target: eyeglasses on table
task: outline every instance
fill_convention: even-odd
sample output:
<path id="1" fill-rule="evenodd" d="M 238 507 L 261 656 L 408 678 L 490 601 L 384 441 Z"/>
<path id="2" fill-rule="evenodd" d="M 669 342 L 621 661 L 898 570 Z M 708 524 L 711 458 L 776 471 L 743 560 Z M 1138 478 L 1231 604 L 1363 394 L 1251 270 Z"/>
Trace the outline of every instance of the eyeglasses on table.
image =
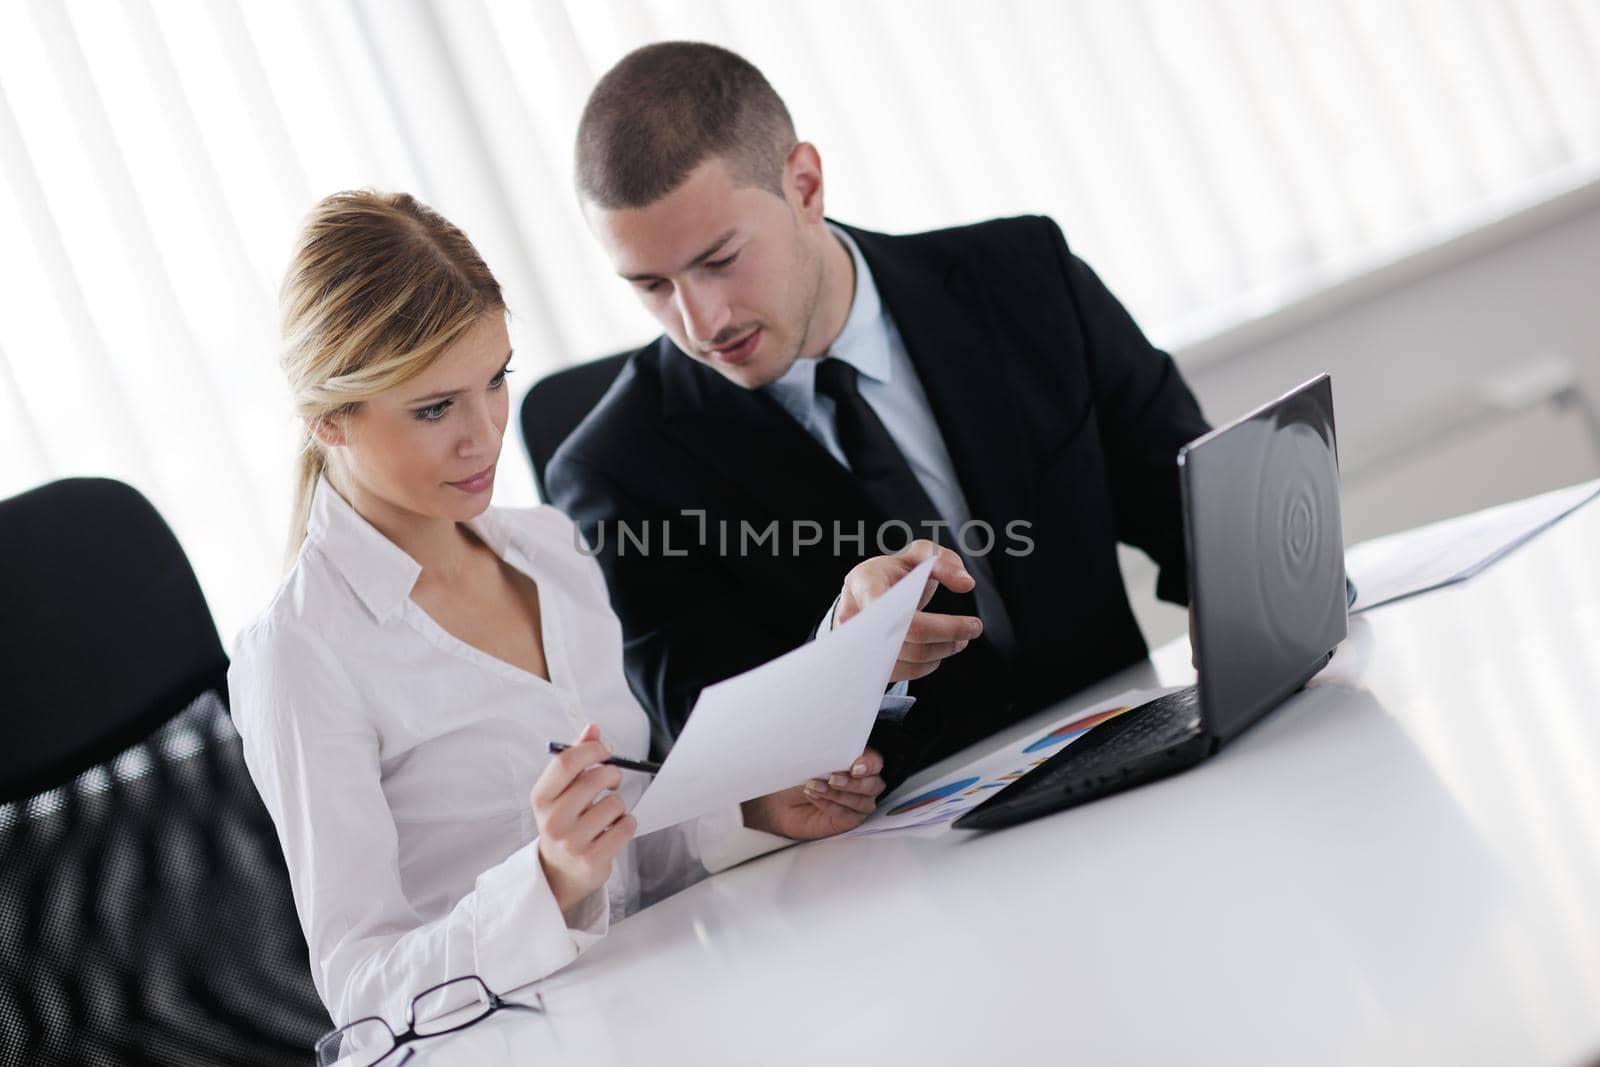
<path id="1" fill-rule="evenodd" d="M 382 1061 L 410 1042 L 462 1030 L 502 1009 L 523 1010 L 544 1014 L 543 995 L 535 994 L 536 1004 L 524 1004 L 506 1000 L 490 990 L 478 975 L 464 975 L 443 982 L 415 995 L 407 1006 L 405 1017 L 406 1031 L 398 1035 L 382 1017 L 370 1016 L 355 1020 L 327 1033 L 316 1042 L 317 1067 L 369 1067 Z M 392 1065 L 398 1067 L 410 1058 L 414 1050 L 406 1049 L 404 1055 Z"/>

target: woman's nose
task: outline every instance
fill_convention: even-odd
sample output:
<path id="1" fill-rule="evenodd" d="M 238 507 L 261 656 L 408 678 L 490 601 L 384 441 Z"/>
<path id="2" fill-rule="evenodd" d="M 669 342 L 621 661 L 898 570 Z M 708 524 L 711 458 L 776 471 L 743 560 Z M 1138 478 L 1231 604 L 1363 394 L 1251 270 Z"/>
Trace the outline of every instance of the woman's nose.
<path id="1" fill-rule="evenodd" d="M 497 407 L 491 400 L 474 405 L 473 414 L 468 431 L 459 442 L 459 452 L 463 455 L 497 452 L 503 437 L 505 423 Z"/>

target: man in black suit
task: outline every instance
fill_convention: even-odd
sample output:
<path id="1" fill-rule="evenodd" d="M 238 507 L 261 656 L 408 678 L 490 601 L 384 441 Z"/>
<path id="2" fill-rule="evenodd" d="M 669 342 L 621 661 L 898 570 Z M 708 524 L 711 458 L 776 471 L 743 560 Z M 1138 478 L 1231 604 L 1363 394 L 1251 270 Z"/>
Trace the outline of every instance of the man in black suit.
<path id="1" fill-rule="evenodd" d="M 701 687 L 771 659 L 853 613 L 853 567 L 917 534 L 958 551 L 971 578 L 948 582 L 913 625 L 930 650 L 927 662 L 896 665 L 914 703 L 885 713 L 873 735 L 894 781 L 1147 654 L 1115 558 L 1119 540 L 1138 546 L 1160 563 L 1159 596 L 1181 604 L 1187 589 L 1175 452 L 1209 428 L 1169 356 L 1155 349 L 1048 218 L 1013 218 L 912 236 L 885 236 L 825 219 L 819 152 L 797 138 L 784 105 L 753 65 L 716 46 L 666 42 L 630 53 L 597 84 L 579 123 L 577 184 L 589 227 L 666 334 L 635 353 L 605 398 L 549 462 L 550 497 L 577 521 L 602 561 L 625 635 L 630 680 L 666 740 L 680 729 Z"/>

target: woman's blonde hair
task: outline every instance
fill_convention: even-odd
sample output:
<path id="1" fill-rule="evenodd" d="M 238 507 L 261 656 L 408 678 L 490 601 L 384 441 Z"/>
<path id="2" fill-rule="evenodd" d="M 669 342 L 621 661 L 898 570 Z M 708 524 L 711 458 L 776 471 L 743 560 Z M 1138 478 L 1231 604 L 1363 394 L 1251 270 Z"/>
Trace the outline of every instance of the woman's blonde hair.
<path id="1" fill-rule="evenodd" d="M 323 446 L 309 430 L 315 420 L 344 417 L 366 400 L 416 377 L 488 312 L 506 311 L 500 287 L 474 246 L 457 227 L 409 194 L 358 190 L 329 195 L 310 212 L 298 236 L 280 293 L 281 363 L 300 424 L 301 443 L 297 464 L 287 562 L 291 566 L 302 546 L 316 485 L 327 464 Z"/>

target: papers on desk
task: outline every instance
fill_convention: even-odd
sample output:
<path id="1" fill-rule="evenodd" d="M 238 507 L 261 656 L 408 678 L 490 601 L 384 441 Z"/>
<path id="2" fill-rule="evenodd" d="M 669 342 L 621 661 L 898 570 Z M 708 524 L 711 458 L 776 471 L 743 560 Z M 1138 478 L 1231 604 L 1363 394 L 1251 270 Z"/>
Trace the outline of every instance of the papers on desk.
<path id="1" fill-rule="evenodd" d="M 858 615 L 814 640 L 757 668 L 704 689 L 661 769 L 634 807 L 638 836 L 848 768 L 865 747 L 895 662 L 932 567 L 932 560 L 922 563 Z"/>
<path id="2" fill-rule="evenodd" d="M 1046 727 L 943 776 L 926 788 L 915 790 L 911 796 L 885 804 L 846 837 L 863 836 L 950 821 L 1024 775 L 1085 734 L 1092 727 L 1154 699 L 1180 690 L 1179 689 L 1131 690 L 1069 714 Z"/>
<path id="3" fill-rule="evenodd" d="M 1351 614 L 1470 578 L 1599 494 L 1600 481 L 1585 483 L 1369 541 L 1350 548 L 1346 554 L 1346 570 L 1358 593 Z"/>

